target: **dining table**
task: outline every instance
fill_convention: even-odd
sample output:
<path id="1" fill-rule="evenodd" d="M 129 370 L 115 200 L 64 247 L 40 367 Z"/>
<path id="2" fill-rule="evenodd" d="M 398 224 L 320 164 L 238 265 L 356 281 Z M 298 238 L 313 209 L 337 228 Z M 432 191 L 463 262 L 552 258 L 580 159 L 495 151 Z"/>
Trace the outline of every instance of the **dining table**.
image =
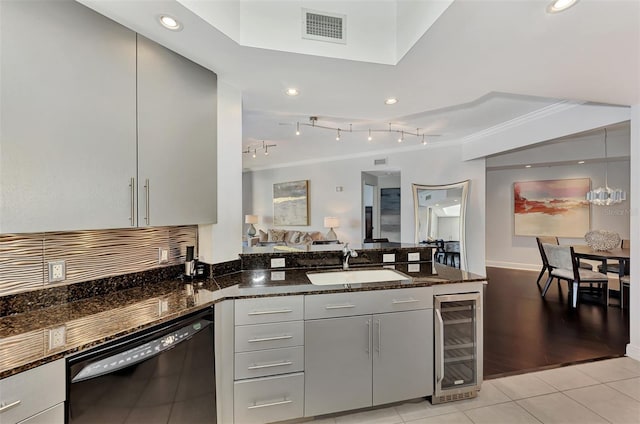
<path id="1" fill-rule="evenodd" d="M 607 250 L 595 250 L 586 245 L 573 245 L 575 256 L 579 259 L 585 259 L 599 261 L 603 264 L 602 268 L 606 270 L 607 266 L 607 261 L 612 260 L 617 260 L 619 264 L 619 277 L 624 276 L 629 271 L 630 252 L 630 248 L 615 248 Z"/>

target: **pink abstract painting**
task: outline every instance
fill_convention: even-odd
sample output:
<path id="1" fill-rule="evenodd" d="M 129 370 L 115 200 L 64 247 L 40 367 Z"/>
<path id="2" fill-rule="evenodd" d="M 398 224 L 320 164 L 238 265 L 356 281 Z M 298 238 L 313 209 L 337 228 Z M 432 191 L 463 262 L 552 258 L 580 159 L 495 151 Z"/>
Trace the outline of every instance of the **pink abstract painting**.
<path id="1" fill-rule="evenodd" d="M 590 228 L 590 209 L 589 204 L 586 200 L 586 194 L 590 189 L 590 179 L 585 177 L 580 179 L 572 179 L 537 181 L 514 182 L 514 234 L 521 236 L 537 236 L 544 235 L 573 238 L 582 238 Z"/>

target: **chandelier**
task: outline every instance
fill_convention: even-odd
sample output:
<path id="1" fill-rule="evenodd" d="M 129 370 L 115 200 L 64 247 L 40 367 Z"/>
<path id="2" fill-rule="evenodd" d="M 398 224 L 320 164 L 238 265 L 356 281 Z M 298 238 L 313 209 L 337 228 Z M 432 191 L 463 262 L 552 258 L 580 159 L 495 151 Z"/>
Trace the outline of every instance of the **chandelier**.
<path id="1" fill-rule="evenodd" d="M 604 132 L 605 158 L 605 185 L 589 191 L 586 196 L 587 201 L 592 204 L 599 206 L 606 206 L 619 203 L 626 200 L 626 193 L 624 190 L 617 188 L 610 188 L 608 185 L 608 177 L 607 140 L 607 130 L 605 127 Z"/>

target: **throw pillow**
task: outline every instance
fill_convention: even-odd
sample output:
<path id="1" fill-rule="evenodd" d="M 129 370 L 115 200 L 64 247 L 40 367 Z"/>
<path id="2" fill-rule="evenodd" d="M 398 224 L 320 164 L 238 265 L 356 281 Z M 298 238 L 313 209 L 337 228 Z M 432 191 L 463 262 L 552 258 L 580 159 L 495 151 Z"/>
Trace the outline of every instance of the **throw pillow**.
<path id="1" fill-rule="evenodd" d="M 262 230 L 258 230 L 259 241 L 262 242 L 267 242 L 268 240 L 268 234 Z"/>
<path id="2" fill-rule="evenodd" d="M 310 235 L 312 239 L 312 240 L 316 241 L 317 240 L 324 240 L 324 236 L 323 235 L 321 232 L 315 231 L 317 232 L 311 232 Z"/>
<path id="3" fill-rule="evenodd" d="M 299 244 L 300 242 L 300 237 L 301 233 L 298 231 L 289 231 L 288 234 L 287 244 Z"/>
<path id="4" fill-rule="evenodd" d="M 300 244 L 311 245 L 313 241 L 312 235 L 306 232 L 300 236 Z"/>
<path id="5" fill-rule="evenodd" d="M 280 242 L 284 241 L 286 230 L 285 230 L 272 229 L 268 230 L 268 240 L 266 241 L 273 242 Z"/>

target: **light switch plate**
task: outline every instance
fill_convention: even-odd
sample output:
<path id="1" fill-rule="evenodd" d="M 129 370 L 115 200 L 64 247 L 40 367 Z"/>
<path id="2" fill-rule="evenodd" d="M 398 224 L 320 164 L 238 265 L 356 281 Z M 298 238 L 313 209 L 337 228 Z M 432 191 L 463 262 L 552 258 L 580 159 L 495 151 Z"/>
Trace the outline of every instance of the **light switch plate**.
<path id="1" fill-rule="evenodd" d="M 169 309 L 169 303 L 168 299 L 164 298 L 166 299 L 161 299 L 159 300 L 158 309 L 158 315 L 161 316 L 166 313 Z"/>
<path id="2" fill-rule="evenodd" d="M 395 254 L 383 254 L 383 263 L 395 262 Z"/>
<path id="3" fill-rule="evenodd" d="M 160 264 L 169 262 L 168 261 L 168 249 L 164 248 L 158 248 L 158 263 Z"/>
<path id="4" fill-rule="evenodd" d="M 408 253 L 408 261 L 419 261 L 420 259 L 420 253 L 418 252 L 410 252 L 412 253 Z"/>
<path id="5" fill-rule="evenodd" d="M 272 258 L 271 261 L 271 268 L 280 268 L 285 267 L 285 258 Z"/>

